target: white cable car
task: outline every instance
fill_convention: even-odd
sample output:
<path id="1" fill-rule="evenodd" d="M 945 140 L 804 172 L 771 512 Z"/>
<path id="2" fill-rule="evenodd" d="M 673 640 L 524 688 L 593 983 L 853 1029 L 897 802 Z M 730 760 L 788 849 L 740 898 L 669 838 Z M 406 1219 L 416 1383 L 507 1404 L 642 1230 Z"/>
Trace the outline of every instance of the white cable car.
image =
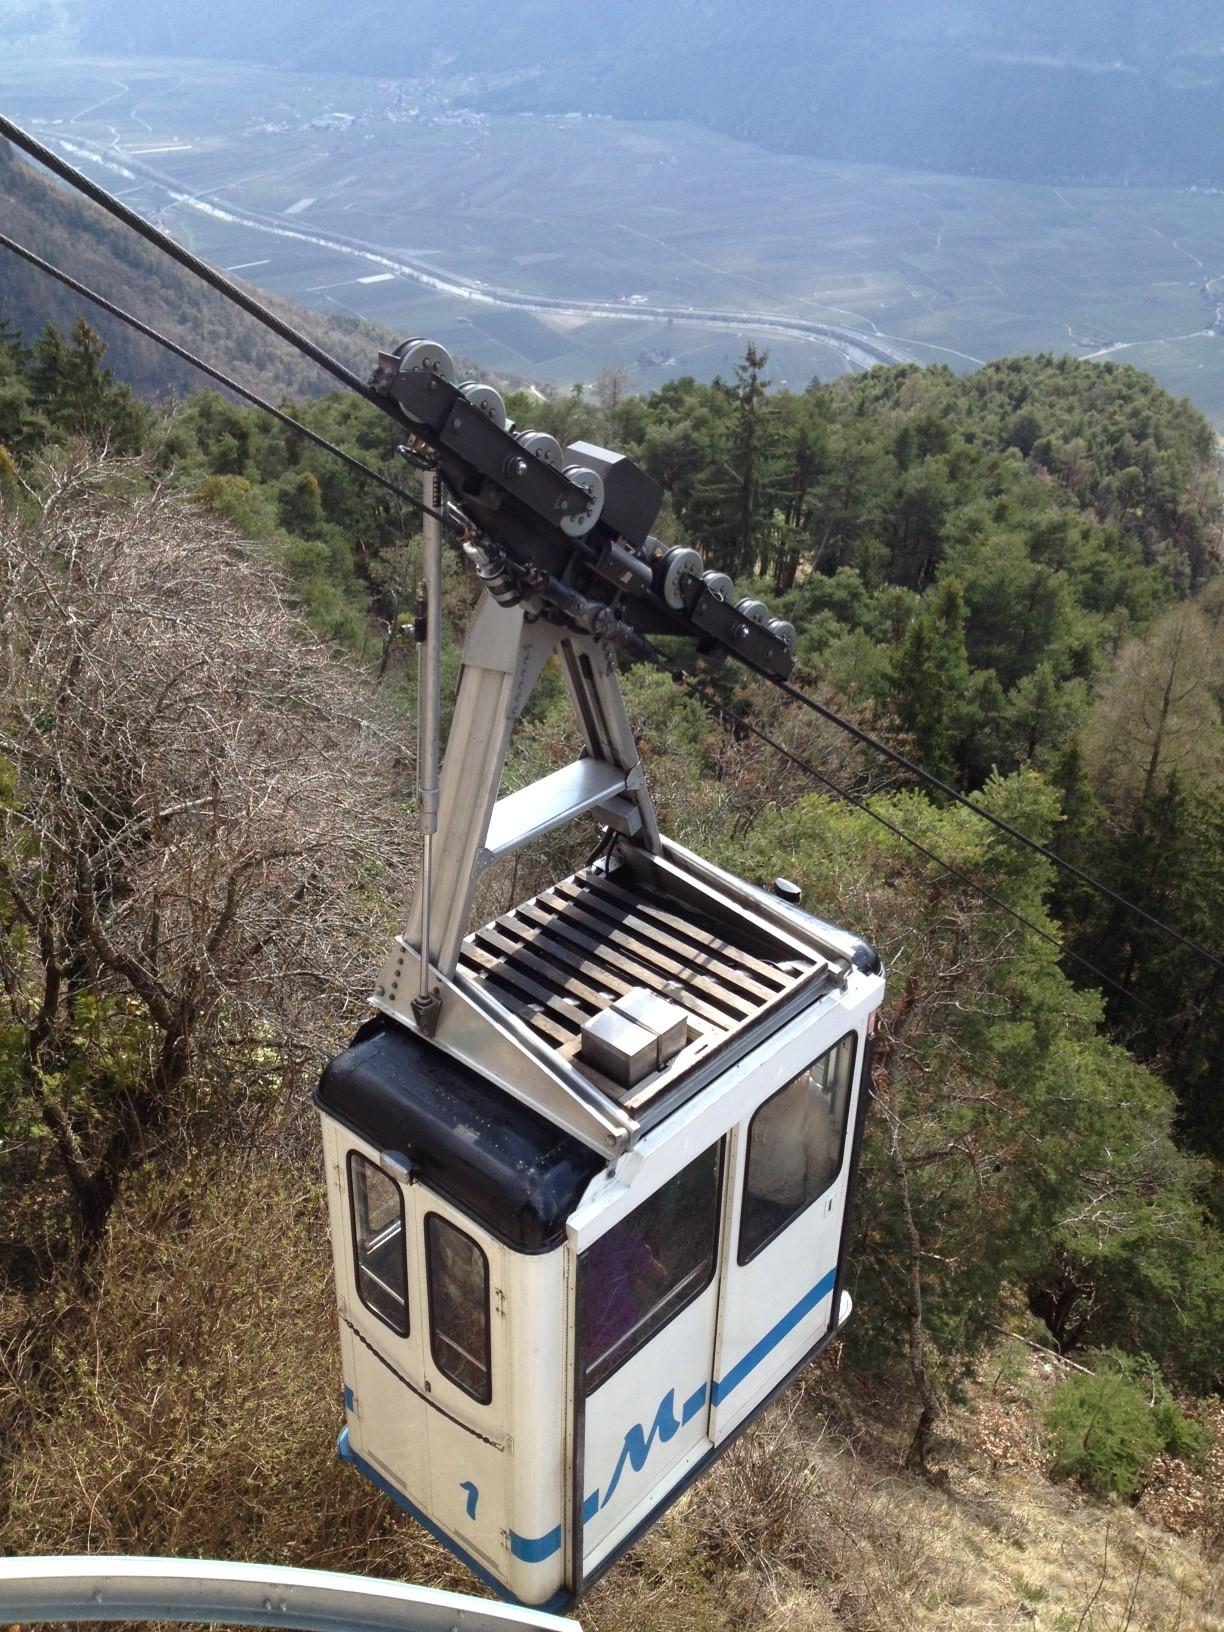
<path id="1" fill-rule="evenodd" d="M 409 929 L 397 939 L 371 999 L 376 1015 L 324 1073 L 316 1097 L 322 1120 L 348 1423 L 339 1448 L 369 1478 L 503 1596 L 555 1610 L 572 1604 L 837 1332 L 851 1309 L 845 1288 L 847 1222 L 866 1101 L 873 1015 L 884 997 L 879 958 L 866 943 L 738 880 L 659 833 L 606 642 L 575 629 L 573 596 L 564 613 L 519 595 L 517 604 L 499 604 L 488 593 L 470 626 L 445 762 L 436 794 L 437 619 L 421 671 L 422 875 Z M 490 863 L 567 822 L 588 817 L 604 835 L 602 854 L 573 875 L 467 932 L 477 880 Z M 583 732 L 587 751 L 574 764 L 502 799 L 497 796 L 512 729 L 546 660 L 555 653 Z M 440 603 L 440 526 L 426 533 L 427 590 L 431 609 Z M 502 602 L 516 602 L 504 560 L 483 566 Z"/>

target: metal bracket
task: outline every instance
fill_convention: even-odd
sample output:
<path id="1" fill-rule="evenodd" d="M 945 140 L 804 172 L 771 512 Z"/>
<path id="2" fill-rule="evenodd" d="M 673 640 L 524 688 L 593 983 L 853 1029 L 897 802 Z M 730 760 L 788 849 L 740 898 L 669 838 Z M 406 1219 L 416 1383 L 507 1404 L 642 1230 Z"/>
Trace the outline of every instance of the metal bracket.
<path id="1" fill-rule="evenodd" d="M 495 1082 L 520 1101 L 548 1115 L 551 1120 L 609 1161 L 634 1142 L 640 1130 L 636 1118 L 600 1094 L 568 1061 L 544 1046 L 527 1025 L 497 1007 L 470 977 L 460 972 L 453 980 L 443 976 L 440 983 L 442 999 L 436 1033 L 436 1045 Z M 412 994 L 418 974 L 416 950 L 400 936 L 384 964 L 371 1003 L 374 1008 L 405 1025 L 414 1025 Z"/>
<path id="2" fill-rule="evenodd" d="M 384 961 L 372 1005 L 502 1085 L 610 1160 L 637 1138 L 637 1120 L 601 1095 L 572 1064 L 544 1046 L 530 1027 L 498 1008 L 477 982 L 457 970 L 479 877 L 492 862 L 583 814 L 593 813 L 634 848 L 658 856 L 662 843 L 610 652 L 595 640 L 541 620 L 529 621 L 522 606 L 503 607 L 485 592 L 468 631 L 450 734 L 440 775 L 436 827 L 407 928 Z M 584 757 L 502 798 L 497 797 L 514 728 L 548 659 L 556 654 L 586 747 Z"/>
<path id="3" fill-rule="evenodd" d="M 502 607 L 486 593 L 481 598 L 465 643 L 455 707 L 440 780 L 440 801 L 432 857 L 429 963 L 447 982 L 454 978 L 479 876 L 492 862 L 582 814 L 609 806 L 614 831 L 635 834 L 634 842 L 654 854 L 660 853 L 661 839 L 610 652 L 597 641 L 543 621 L 528 621 L 521 607 Z M 556 654 L 586 747 L 582 759 L 500 799 L 498 793 L 515 725 L 549 657 Z M 404 939 L 413 949 L 421 946 L 424 911 L 419 889 Z"/>
<path id="4" fill-rule="evenodd" d="M 417 1028 L 424 1037 L 431 1039 L 435 1037 L 442 1008 L 442 994 L 438 987 L 433 987 L 428 993 L 414 996 L 411 1005 Z"/>

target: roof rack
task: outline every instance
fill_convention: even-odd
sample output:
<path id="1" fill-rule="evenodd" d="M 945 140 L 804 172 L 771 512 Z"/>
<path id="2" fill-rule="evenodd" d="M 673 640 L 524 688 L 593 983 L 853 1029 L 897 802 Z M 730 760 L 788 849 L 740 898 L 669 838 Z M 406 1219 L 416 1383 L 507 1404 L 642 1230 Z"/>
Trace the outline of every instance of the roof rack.
<path id="1" fill-rule="evenodd" d="M 421 889 L 406 931 L 384 965 L 372 1002 L 376 1008 L 421 1032 L 607 1157 L 616 1156 L 739 1055 L 824 992 L 844 986 L 856 942 L 715 868 L 660 834 L 608 647 L 594 638 L 527 616 L 521 606 L 503 607 L 486 594 L 469 629 L 441 782 L 427 930 Z M 608 855 L 467 933 L 478 881 L 491 863 L 586 813 L 593 814 L 615 840 Z M 501 799 L 497 795 L 515 723 L 549 657 L 556 655 L 586 746 L 580 759 Z M 671 1043 L 651 1062 L 641 1022 L 651 1000 Z M 429 968 L 424 980 L 416 949 L 427 936 Z M 424 1013 L 419 991 L 431 980 L 434 1005 Z"/>

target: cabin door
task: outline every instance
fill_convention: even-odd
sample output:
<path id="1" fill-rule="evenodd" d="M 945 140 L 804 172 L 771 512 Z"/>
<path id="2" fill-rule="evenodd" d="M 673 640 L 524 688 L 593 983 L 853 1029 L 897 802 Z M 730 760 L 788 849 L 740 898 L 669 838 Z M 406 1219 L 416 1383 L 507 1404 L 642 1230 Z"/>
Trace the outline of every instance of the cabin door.
<path id="1" fill-rule="evenodd" d="M 427 1506 L 430 1485 L 424 1366 L 424 1302 L 421 1298 L 411 1188 L 383 1169 L 374 1154 L 351 1145 L 342 1150 L 338 1164 L 337 1207 L 332 1224 L 336 1261 L 350 1448 L 393 1491 L 418 1506 Z"/>
<path id="2" fill-rule="evenodd" d="M 463 1549 L 504 1579 L 509 1562 L 507 1523 L 508 1445 L 506 1434 L 510 1382 L 506 1361 L 506 1251 L 486 1231 L 420 1182 L 411 1187 L 417 1215 L 419 1255 L 430 1480 L 429 1518 Z"/>
<path id="3" fill-rule="evenodd" d="M 718 1256 L 725 1141 L 717 1141 L 587 1244 L 579 1254 L 577 1305 L 579 1343 L 577 1428 L 581 1442 L 582 1572 L 585 1576 L 636 1527 L 710 1448 L 710 1393 L 718 1304 Z"/>
<path id="4" fill-rule="evenodd" d="M 349 1285 L 356 1294 L 341 1308 L 347 1375 L 353 1379 L 349 1407 L 351 1448 L 390 1488 L 477 1559 L 504 1573 L 506 1406 L 504 1249 L 426 1185 L 387 1171 L 356 1148 L 347 1157 Z"/>
<path id="5" fill-rule="evenodd" d="M 858 1038 L 853 1031 L 812 1057 L 813 1037 L 805 1032 L 788 1044 L 771 1073 L 783 1083 L 763 1100 L 736 1133 L 728 1237 L 724 1244 L 724 1295 L 712 1398 L 712 1434 L 717 1443 L 777 1386 L 828 1330 L 834 1319 L 833 1297 L 849 1173 L 848 1151 L 853 1120 Z"/>

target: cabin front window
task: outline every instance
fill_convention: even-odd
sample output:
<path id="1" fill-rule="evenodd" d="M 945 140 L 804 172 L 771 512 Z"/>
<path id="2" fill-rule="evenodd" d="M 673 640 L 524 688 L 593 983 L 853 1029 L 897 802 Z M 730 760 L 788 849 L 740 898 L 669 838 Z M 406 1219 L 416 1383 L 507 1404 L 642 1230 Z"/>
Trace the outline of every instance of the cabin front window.
<path id="1" fill-rule="evenodd" d="M 357 1291 L 363 1305 L 398 1334 L 407 1337 L 409 1330 L 404 1214 L 401 1192 L 395 1182 L 355 1150 L 348 1157 L 349 1182 Z"/>
<path id="2" fill-rule="evenodd" d="M 594 1390 L 705 1289 L 713 1276 L 717 1252 L 723 1146 L 721 1141 L 702 1154 L 580 1255 L 580 1294 L 585 1383 L 588 1392 Z"/>
<path id="3" fill-rule="evenodd" d="M 856 1035 L 851 1032 L 762 1104 L 750 1123 L 738 1256 L 741 1266 L 749 1261 L 831 1186 L 840 1171 L 844 1152 L 856 1052 Z"/>
<path id="4" fill-rule="evenodd" d="M 491 1400 L 491 1372 L 488 1259 L 474 1239 L 436 1213 L 429 1213 L 425 1222 L 431 1353 L 440 1372 L 473 1399 L 486 1404 Z"/>

